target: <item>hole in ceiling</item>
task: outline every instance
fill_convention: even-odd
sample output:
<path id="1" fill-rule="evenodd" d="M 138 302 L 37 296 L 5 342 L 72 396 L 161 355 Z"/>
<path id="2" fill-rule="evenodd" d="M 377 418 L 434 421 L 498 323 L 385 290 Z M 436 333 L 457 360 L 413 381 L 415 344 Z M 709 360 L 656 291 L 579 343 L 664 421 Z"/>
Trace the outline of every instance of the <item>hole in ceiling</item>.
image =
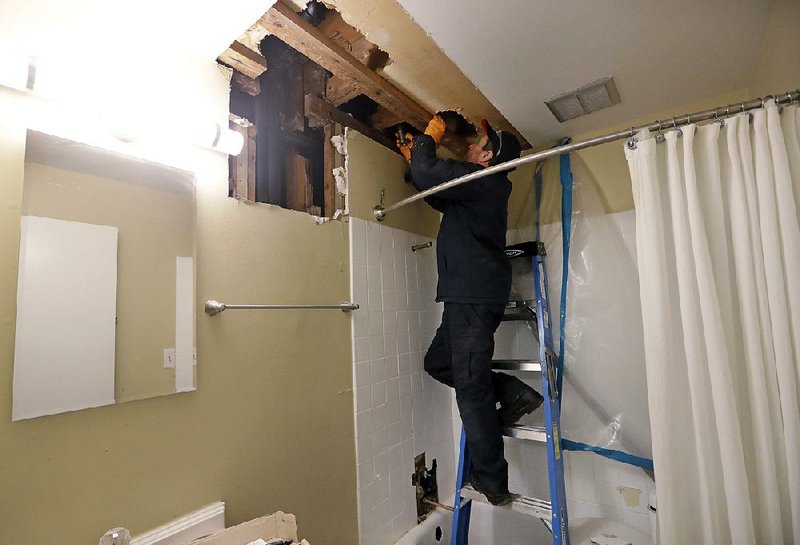
<path id="1" fill-rule="evenodd" d="M 447 110 L 439 112 L 439 114 L 443 119 L 448 130 L 455 135 L 465 139 L 475 138 L 478 134 L 477 128 L 471 123 L 461 114 L 455 110 Z"/>

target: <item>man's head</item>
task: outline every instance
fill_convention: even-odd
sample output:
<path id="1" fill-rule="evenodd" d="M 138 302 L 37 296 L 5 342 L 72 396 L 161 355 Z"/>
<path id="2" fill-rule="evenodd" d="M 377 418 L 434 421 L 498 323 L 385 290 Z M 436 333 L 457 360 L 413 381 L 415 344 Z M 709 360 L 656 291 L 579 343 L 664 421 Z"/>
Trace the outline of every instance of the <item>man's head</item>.
<path id="1" fill-rule="evenodd" d="M 482 123 L 483 134 L 478 142 L 471 144 L 468 148 L 465 158 L 466 161 L 482 165 L 484 167 L 491 166 L 515 159 L 520 156 L 521 147 L 516 137 L 511 133 L 507 131 L 495 131 L 488 122 L 484 119 Z"/>

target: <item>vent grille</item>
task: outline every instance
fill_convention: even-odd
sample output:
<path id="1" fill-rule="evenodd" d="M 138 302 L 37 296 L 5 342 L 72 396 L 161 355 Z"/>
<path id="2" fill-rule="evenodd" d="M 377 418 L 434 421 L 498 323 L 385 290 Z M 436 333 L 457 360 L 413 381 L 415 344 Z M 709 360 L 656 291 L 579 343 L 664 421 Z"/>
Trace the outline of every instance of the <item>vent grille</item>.
<path id="1" fill-rule="evenodd" d="M 620 103 L 620 97 L 612 76 L 609 76 L 545 101 L 547 106 L 560 123 Z"/>

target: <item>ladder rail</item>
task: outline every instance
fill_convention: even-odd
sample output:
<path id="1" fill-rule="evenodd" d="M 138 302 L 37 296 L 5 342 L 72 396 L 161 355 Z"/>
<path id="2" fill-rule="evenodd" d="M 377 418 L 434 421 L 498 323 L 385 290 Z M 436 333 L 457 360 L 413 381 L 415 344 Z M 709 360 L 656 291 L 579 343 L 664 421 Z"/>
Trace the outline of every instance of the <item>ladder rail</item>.
<path id="1" fill-rule="evenodd" d="M 547 440 L 546 446 L 548 463 L 548 477 L 551 501 L 552 525 L 554 545 L 569 545 L 568 522 L 563 466 L 563 455 L 559 430 L 560 418 L 560 398 L 557 385 L 553 383 L 555 361 L 553 349 L 553 342 L 547 284 L 547 277 L 543 252 L 532 258 L 532 265 L 536 298 L 540 345 L 539 355 L 543 367 L 541 377 L 545 425 Z"/>

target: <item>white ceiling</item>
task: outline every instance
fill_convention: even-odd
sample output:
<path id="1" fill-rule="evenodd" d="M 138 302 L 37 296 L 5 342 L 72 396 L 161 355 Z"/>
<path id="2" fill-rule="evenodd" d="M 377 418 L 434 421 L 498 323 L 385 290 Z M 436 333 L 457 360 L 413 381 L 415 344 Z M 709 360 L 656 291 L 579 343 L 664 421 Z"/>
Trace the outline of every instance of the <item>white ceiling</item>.
<path id="1" fill-rule="evenodd" d="M 416 21 L 520 132 L 533 144 L 614 125 L 661 110 L 703 100 L 745 87 L 773 0 L 606 0 L 602 1 L 500 0 L 397 0 Z M 544 100 L 606 76 L 614 75 L 623 103 L 564 123 L 558 123 L 544 104 Z"/>

